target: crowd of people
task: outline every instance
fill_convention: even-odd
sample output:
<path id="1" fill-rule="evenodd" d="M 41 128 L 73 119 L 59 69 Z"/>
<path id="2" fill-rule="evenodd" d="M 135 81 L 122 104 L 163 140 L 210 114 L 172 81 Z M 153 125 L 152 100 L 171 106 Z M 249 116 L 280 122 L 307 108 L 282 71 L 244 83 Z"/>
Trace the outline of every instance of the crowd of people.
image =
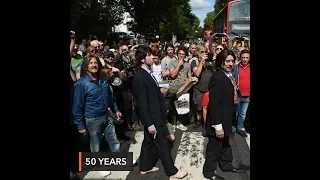
<path id="1" fill-rule="evenodd" d="M 240 172 L 241 170 L 232 166 L 232 151 L 228 140 L 236 133 L 245 138 L 247 133 L 244 127 L 244 123 L 250 99 L 250 41 L 246 38 L 242 43 L 235 37 L 230 41 L 225 33 L 225 41 L 217 41 L 214 33 L 208 42 L 181 42 L 177 43 L 154 41 L 143 44 L 133 43 L 129 41 L 123 41 L 110 45 L 95 38 L 82 40 L 78 45 L 75 41 L 76 32 L 72 32 L 70 47 L 70 133 L 73 146 L 70 157 L 70 179 L 79 179 L 76 174 L 77 160 L 74 152 L 78 151 L 101 152 L 100 142 L 101 138 L 105 139 L 111 152 L 119 152 L 121 148 L 118 139 L 131 140 L 124 132 L 129 131 L 144 131 L 144 139 L 142 144 L 139 165 L 141 175 L 159 170 L 154 166 L 159 159 L 161 159 L 166 175 L 180 179 L 188 175 L 186 170 L 179 170 L 175 167 L 168 144 L 174 143 L 176 130 L 185 131 L 189 128 L 202 128 L 202 134 L 209 139 L 206 152 L 206 158 L 203 170 L 204 177 L 208 179 L 224 179 L 215 173 L 218 162 L 220 168 L 224 171 Z M 187 107 L 188 111 L 180 111 L 177 101 L 181 100 L 182 96 L 188 99 Z M 103 177 L 110 175 L 110 171 L 99 171 Z"/>

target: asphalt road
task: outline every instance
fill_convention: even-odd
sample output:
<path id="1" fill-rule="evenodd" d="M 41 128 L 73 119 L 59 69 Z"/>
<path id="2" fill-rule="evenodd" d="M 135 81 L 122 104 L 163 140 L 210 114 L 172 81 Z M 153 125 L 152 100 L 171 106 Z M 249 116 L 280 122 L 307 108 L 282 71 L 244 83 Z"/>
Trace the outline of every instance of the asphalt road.
<path id="1" fill-rule="evenodd" d="M 207 142 L 207 138 L 202 137 L 200 128 L 194 130 L 190 124 L 187 131 L 182 132 L 181 130 L 177 129 L 175 133 L 176 139 L 172 146 L 172 156 L 175 161 L 176 168 L 187 169 L 189 173 L 185 180 L 197 180 L 204 179 L 202 175 L 202 169 L 205 157 L 205 151 Z M 104 179 L 109 180 L 169 180 L 170 178 L 166 176 L 160 160 L 155 166 L 161 169 L 158 171 L 144 175 L 140 175 L 137 165 L 133 171 L 114 171 Z M 250 166 L 250 135 L 246 139 L 237 134 L 230 141 L 233 151 L 233 155 L 234 159 L 233 163 L 235 167 L 242 166 Z M 127 135 L 135 138 L 137 142 L 120 140 L 121 146 L 121 151 L 126 152 L 130 151 L 134 153 L 134 159 L 138 159 L 143 138 L 143 134 L 142 130 L 137 132 L 127 132 Z M 243 173 L 220 172 L 222 171 L 218 168 L 216 173 L 228 180 L 250 180 L 250 169 Z M 93 171 L 91 172 L 81 172 L 77 174 L 84 179 L 103 179 L 99 173 Z"/>

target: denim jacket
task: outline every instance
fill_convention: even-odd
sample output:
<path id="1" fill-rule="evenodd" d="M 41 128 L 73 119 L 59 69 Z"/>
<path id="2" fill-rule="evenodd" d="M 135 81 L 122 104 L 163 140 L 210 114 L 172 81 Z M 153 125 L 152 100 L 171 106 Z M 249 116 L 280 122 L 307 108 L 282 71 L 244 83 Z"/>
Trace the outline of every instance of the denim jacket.
<path id="1" fill-rule="evenodd" d="M 74 123 L 78 126 L 78 130 L 82 130 L 86 128 L 85 121 L 85 117 L 89 118 L 92 117 L 98 117 L 103 116 L 106 114 L 108 107 L 108 92 L 110 88 L 108 83 L 101 81 L 94 80 L 91 76 L 87 75 L 80 78 L 76 83 L 74 89 L 74 93 L 73 108 L 72 108 L 74 119 Z"/>

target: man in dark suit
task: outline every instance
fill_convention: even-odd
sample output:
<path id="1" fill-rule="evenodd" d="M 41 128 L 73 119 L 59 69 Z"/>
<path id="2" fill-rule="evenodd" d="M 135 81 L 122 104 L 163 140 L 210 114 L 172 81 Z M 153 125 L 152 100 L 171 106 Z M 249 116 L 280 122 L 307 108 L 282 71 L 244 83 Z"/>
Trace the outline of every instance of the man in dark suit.
<path id="1" fill-rule="evenodd" d="M 222 171 L 240 172 L 240 170 L 233 167 L 232 163 L 233 157 L 231 147 L 229 143 L 229 137 L 232 132 L 232 124 L 234 117 L 234 105 L 235 89 L 233 80 L 231 72 L 236 58 L 233 52 L 227 49 L 225 49 L 218 54 L 215 63 L 217 71 L 213 74 L 209 82 L 209 95 L 208 116 L 206 124 L 206 130 L 209 141 L 207 145 L 206 154 L 206 159 L 203 168 L 203 174 L 205 178 L 210 179 L 217 179 L 221 180 L 225 179 L 219 176 L 215 172 L 219 161 L 219 166 Z"/>
<path id="2" fill-rule="evenodd" d="M 158 159 L 160 158 L 167 176 L 180 179 L 184 178 L 188 174 L 185 172 L 177 169 L 174 164 L 168 144 L 164 129 L 165 127 L 166 113 L 165 104 L 156 80 L 151 73 L 151 66 L 153 62 L 153 56 L 151 53 L 151 47 L 144 45 L 140 45 L 137 49 L 135 55 L 137 63 L 141 64 L 141 66 L 137 71 L 133 80 L 133 94 L 135 98 L 139 117 L 144 127 L 144 138 L 141 149 L 139 167 L 140 173 L 141 175 L 159 170 L 160 168 L 154 167 Z"/>

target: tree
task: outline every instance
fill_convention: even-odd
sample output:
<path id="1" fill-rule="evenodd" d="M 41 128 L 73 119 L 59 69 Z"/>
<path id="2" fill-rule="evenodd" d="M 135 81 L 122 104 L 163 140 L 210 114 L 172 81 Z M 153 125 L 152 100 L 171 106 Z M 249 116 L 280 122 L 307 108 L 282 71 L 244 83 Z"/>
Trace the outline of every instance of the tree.
<path id="1" fill-rule="evenodd" d="M 97 35 L 100 40 L 106 38 L 108 32 L 111 32 L 112 27 L 116 25 L 120 24 L 123 19 L 122 15 L 123 15 L 124 11 L 117 1 L 111 0 L 70 0 L 70 25 L 71 29 L 76 31 L 76 36 L 78 40 L 82 38 L 87 38 L 89 34 Z"/>
<path id="2" fill-rule="evenodd" d="M 213 19 L 215 15 L 215 12 L 213 11 L 208 13 L 207 12 L 206 18 L 204 20 L 204 29 L 207 30 L 211 30 L 213 27 Z"/>
<path id="3" fill-rule="evenodd" d="M 195 30 L 199 27 L 200 21 L 195 15 L 191 13 L 191 8 L 189 4 L 189 0 L 124 0 L 119 0 L 122 7 L 130 14 L 134 21 L 128 23 L 131 27 L 131 31 L 137 32 L 141 34 L 154 36 L 155 34 L 159 34 L 162 40 L 171 40 L 173 32 L 179 39 L 183 39 L 194 34 Z"/>
<path id="4" fill-rule="evenodd" d="M 214 7 L 215 11 L 214 9 L 215 14 L 218 14 L 223 7 L 225 6 L 226 2 L 226 0 L 215 0 L 215 4 Z"/>

